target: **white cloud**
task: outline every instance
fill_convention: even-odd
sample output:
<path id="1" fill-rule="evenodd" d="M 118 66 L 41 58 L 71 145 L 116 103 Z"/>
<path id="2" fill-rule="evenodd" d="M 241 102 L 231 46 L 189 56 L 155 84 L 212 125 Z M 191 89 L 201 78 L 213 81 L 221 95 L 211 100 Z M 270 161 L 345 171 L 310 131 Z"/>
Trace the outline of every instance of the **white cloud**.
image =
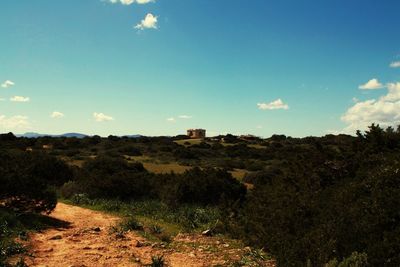
<path id="1" fill-rule="evenodd" d="M 356 130 L 364 130 L 373 123 L 377 123 L 383 127 L 399 125 L 400 123 L 400 82 L 392 83 L 387 84 L 388 91 L 387 94 L 382 96 L 378 99 L 372 99 L 356 103 L 347 110 L 345 114 L 340 119 L 348 125 L 343 131 L 346 133 L 354 134 Z"/>
<path id="2" fill-rule="evenodd" d="M 7 80 L 5 81 L 1 84 L 1 87 L 6 88 L 16 85 L 15 84 L 13 81 Z"/>
<path id="3" fill-rule="evenodd" d="M 154 2 L 154 0 L 137 0 L 135 1 L 139 4 L 146 4 L 152 2 Z"/>
<path id="4" fill-rule="evenodd" d="M 18 96 L 14 96 L 10 98 L 10 101 L 15 102 L 29 102 L 30 100 L 30 98 L 28 97 Z"/>
<path id="5" fill-rule="evenodd" d="M 343 133 L 344 132 L 332 129 L 329 129 L 324 131 L 326 132 L 324 133 L 329 134 L 338 135 Z"/>
<path id="6" fill-rule="evenodd" d="M 176 119 L 174 117 L 171 117 L 166 119 L 168 122 L 176 122 Z"/>
<path id="7" fill-rule="evenodd" d="M 388 83 L 386 86 L 388 90 L 388 94 L 384 96 L 381 97 L 382 100 L 389 101 L 393 101 L 400 100 L 400 82 L 396 82 L 398 83 Z"/>
<path id="8" fill-rule="evenodd" d="M 394 61 L 396 62 L 392 62 L 390 65 L 390 67 L 395 68 L 399 68 L 400 66 L 400 61 Z"/>
<path id="9" fill-rule="evenodd" d="M 55 111 L 51 113 L 50 117 L 53 118 L 57 119 L 62 118 L 65 116 L 63 113 L 56 111 Z"/>
<path id="10" fill-rule="evenodd" d="M 260 110 L 269 110 L 282 109 L 286 110 L 289 109 L 289 106 L 282 101 L 281 99 L 278 99 L 269 103 L 258 103 L 257 105 Z"/>
<path id="11" fill-rule="evenodd" d="M 4 115 L 0 115 L 0 129 L 3 129 L 7 131 L 12 130 L 23 130 L 30 129 L 31 127 L 28 117 L 19 115 L 14 116 L 10 117 L 9 118 Z"/>
<path id="12" fill-rule="evenodd" d="M 384 86 L 378 81 L 379 80 L 375 78 L 368 81 L 368 82 L 364 84 L 359 86 L 359 89 L 364 90 L 372 90 L 384 88 Z"/>
<path id="13" fill-rule="evenodd" d="M 150 29 L 157 29 L 157 24 L 158 20 L 157 17 L 150 13 L 148 13 L 144 19 L 138 24 L 135 26 L 134 27 L 134 28 L 139 30 Z"/>
<path id="14" fill-rule="evenodd" d="M 106 115 L 103 113 L 99 113 L 95 112 L 94 111 L 93 116 L 95 120 L 95 121 L 100 122 L 109 121 L 113 121 L 114 119 L 113 117 Z"/>
<path id="15" fill-rule="evenodd" d="M 134 0 L 120 0 L 121 4 L 126 5 L 130 5 L 135 2 L 134 1 Z"/>
<path id="16" fill-rule="evenodd" d="M 115 4 L 119 2 L 120 3 L 124 5 L 130 5 L 136 2 L 138 4 L 146 4 L 152 2 L 154 2 L 154 0 L 110 0 L 110 4 L 111 3 Z"/>
<path id="17" fill-rule="evenodd" d="M 179 115 L 178 118 L 183 119 L 190 119 L 193 117 L 189 115 Z"/>

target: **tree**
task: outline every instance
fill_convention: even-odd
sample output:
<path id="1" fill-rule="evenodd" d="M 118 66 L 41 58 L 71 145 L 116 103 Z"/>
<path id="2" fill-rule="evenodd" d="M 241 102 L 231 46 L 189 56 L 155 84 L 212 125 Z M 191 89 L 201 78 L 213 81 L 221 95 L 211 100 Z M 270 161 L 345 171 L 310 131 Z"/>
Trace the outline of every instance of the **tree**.
<path id="1" fill-rule="evenodd" d="M 59 186 L 71 179 L 72 179 L 72 173 L 69 167 L 63 162 L 55 158 L 44 153 L 28 153 L 16 151 L 0 151 L 0 200 L 6 207 L 23 212 L 27 211 L 34 212 L 40 212 L 44 211 L 49 212 L 55 208 L 57 201 L 55 187 Z"/>

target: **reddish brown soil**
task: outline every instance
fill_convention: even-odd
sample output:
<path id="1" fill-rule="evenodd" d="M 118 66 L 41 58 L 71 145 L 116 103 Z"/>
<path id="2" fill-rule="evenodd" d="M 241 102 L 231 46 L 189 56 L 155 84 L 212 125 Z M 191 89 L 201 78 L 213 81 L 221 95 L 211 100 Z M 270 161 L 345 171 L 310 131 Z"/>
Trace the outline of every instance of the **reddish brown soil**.
<path id="1" fill-rule="evenodd" d="M 204 237 L 200 235 L 186 234 L 179 234 L 170 246 L 165 246 L 160 243 L 150 242 L 135 232 L 129 232 L 122 238 L 117 238 L 115 234 L 110 234 L 109 229 L 119 221 L 118 217 L 91 210 L 65 204 L 59 203 L 54 211 L 50 216 L 55 219 L 70 223 L 69 226 L 53 229 L 49 229 L 42 232 L 32 234 L 29 241 L 30 255 L 25 257 L 25 262 L 30 266 L 46 266 L 50 267 L 75 266 L 144 266 L 150 263 L 152 256 L 163 255 L 167 266 L 189 267 L 194 266 L 229 266 L 231 262 L 241 259 L 245 249 L 239 247 L 235 247 L 216 237 Z M 261 266 L 274 266 L 271 260 L 258 265 Z"/>

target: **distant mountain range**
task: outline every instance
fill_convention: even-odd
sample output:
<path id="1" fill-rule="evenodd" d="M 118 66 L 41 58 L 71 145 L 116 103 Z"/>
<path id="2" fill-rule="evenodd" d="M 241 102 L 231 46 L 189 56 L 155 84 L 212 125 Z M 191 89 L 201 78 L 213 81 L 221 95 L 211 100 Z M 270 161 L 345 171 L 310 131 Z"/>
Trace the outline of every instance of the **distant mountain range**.
<path id="1" fill-rule="evenodd" d="M 59 135 L 46 134 L 42 134 L 34 132 L 26 132 L 28 133 L 20 134 L 15 135 L 18 137 L 35 138 L 48 136 L 49 137 L 68 137 L 83 138 L 88 136 L 88 135 L 77 133 L 67 133 Z"/>
<path id="2" fill-rule="evenodd" d="M 84 138 L 90 136 L 88 135 L 87 135 L 79 133 L 67 133 L 59 135 L 45 134 L 38 133 L 34 132 L 26 132 L 28 133 L 20 134 L 16 134 L 17 137 L 36 138 L 49 136 L 47 137 L 55 137 L 78 138 Z M 133 138 L 137 138 L 142 137 L 142 135 L 136 134 L 134 135 L 124 135 L 124 137 Z"/>

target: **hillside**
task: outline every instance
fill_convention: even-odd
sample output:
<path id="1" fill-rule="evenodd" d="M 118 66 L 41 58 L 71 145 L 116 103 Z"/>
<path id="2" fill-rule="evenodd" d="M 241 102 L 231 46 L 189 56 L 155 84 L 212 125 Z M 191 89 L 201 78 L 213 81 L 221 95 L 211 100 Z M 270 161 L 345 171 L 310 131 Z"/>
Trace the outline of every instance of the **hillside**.
<path id="1" fill-rule="evenodd" d="M 228 135 L 200 140 L 187 140 L 184 136 L 168 137 L 143 137 L 133 138 L 110 136 L 103 138 L 96 136 L 82 138 L 50 137 L 18 138 L 11 134 L 0 135 L 0 248 L 0 264 L 14 255 L 23 255 L 24 247 L 19 244 L 18 238 L 27 239 L 25 233 L 30 232 L 34 245 L 40 245 L 40 231 L 56 236 L 52 226 L 41 225 L 40 221 L 27 219 L 42 213 L 51 213 L 56 208 L 53 219 L 65 220 L 73 226 L 79 221 L 76 231 L 80 231 L 92 224 L 90 220 L 84 222 L 78 218 L 67 218 L 69 206 L 57 204 L 58 200 L 95 211 L 79 210 L 77 217 L 88 218 L 101 218 L 102 211 L 113 215 L 111 221 L 120 221 L 110 229 L 115 236 L 140 235 L 157 248 L 150 253 L 163 252 L 167 263 L 173 263 L 173 254 L 180 251 L 186 255 L 200 251 L 199 259 L 203 259 L 205 251 L 212 252 L 209 256 L 224 266 L 248 266 L 248 261 L 275 259 L 277 266 L 296 266 L 337 267 L 350 262 L 360 266 L 383 266 L 381 262 L 388 262 L 387 266 L 400 266 L 399 222 L 400 190 L 400 129 L 383 128 L 373 124 L 365 133 L 357 132 L 357 136 L 341 135 L 328 135 L 321 137 L 294 138 L 276 134 L 268 139 Z M 113 244 L 108 230 L 101 230 L 98 234 Z M 69 239 L 70 230 L 64 229 L 68 236 L 58 239 L 60 244 Z M 94 219 L 92 227 L 108 228 Z M 52 255 L 39 253 L 39 258 L 48 258 Z M 146 262 L 150 259 L 148 254 L 139 260 Z M 192 243 L 182 245 L 182 237 Z M 205 231 L 209 236 L 205 237 L 200 234 Z"/>

